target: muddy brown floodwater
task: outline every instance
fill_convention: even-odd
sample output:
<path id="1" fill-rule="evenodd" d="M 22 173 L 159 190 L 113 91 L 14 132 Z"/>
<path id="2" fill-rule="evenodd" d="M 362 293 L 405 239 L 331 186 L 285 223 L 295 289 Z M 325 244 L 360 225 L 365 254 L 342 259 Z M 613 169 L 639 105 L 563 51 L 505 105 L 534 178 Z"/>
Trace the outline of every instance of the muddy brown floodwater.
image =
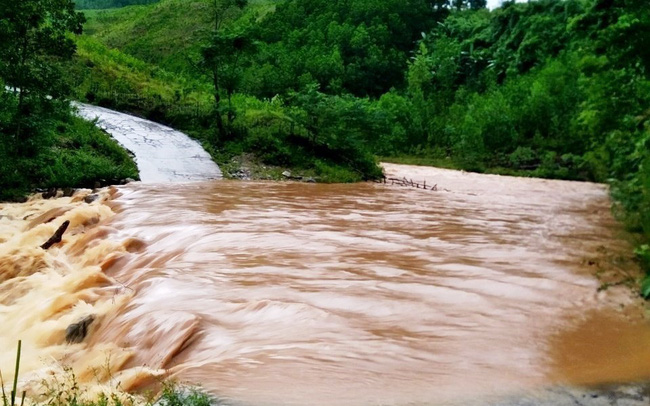
<path id="1" fill-rule="evenodd" d="M 642 319 L 643 308 L 626 287 L 598 290 L 605 280 L 612 284 L 638 272 L 625 257 L 631 251 L 612 215 L 606 188 L 595 184 L 490 176 L 426 168 L 385 165 L 389 174 L 437 184 L 438 192 L 380 184 L 327 185 L 294 183 L 214 182 L 168 186 L 128 185 L 116 200 L 121 211 L 110 225 L 125 237 L 135 237 L 147 243 L 145 251 L 119 259 L 107 273 L 137 292 L 128 308 L 98 331 L 95 339 L 138 349 L 130 364 L 169 368 L 175 378 L 199 383 L 212 392 L 235 403 L 262 405 L 379 405 L 435 404 L 490 398 L 557 384 L 594 384 L 650 379 L 650 326 Z"/>
<path id="2" fill-rule="evenodd" d="M 136 379 L 137 372 L 166 370 L 173 378 L 198 384 L 230 403 L 249 405 L 336 405 L 340 406 L 464 404 L 523 394 L 549 387 L 643 381 L 650 379 L 650 326 L 644 318 L 644 306 L 630 289 L 621 283 L 639 276 L 620 225 L 612 219 L 607 189 L 595 184 L 490 176 L 428 168 L 386 165 L 387 174 L 437 185 L 437 191 L 374 183 L 345 185 L 213 181 L 172 185 L 130 184 L 120 188 L 107 204 L 117 213 L 73 245 L 79 250 L 98 245 L 94 238 L 125 242 L 117 248 L 110 244 L 94 261 L 114 282 L 96 293 L 104 307 L 86 343 L 74 346 L 78 359 L 93 348 L 121 348 L 120 371 L 136 371 L 120 381 L 125 389 L 138 389 L 149 381 Z M 83 255 L 65 245 L 46 255 Z M 46 238 L 57 225 L 58 219 L 42 230 L 39 239 Z M 122 304 L 113 306 L 113 289 Z M 80 310 L 68 322 L 86 315 Z"/>

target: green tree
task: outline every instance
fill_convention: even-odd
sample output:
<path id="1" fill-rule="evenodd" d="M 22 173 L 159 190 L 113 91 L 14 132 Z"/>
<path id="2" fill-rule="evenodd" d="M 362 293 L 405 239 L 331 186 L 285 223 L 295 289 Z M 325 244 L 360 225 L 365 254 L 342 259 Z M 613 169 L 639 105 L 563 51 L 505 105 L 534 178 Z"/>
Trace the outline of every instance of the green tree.
<path id="1" fill-rule="evenodd" d="M 367 140 L 382 134 L 385 130 L 384 120 L 379 117 L 380 113 L 367 99 L 356 98 L 351 96 L 330 96 L 318 91 L 317 85 L 313 84 L 307 86 L 302 92 L 289 94 L 290 116 L 299 129 L 294 129 L 297 133 L 303 128 L 311 149 L 319 155 L 325 157 L 353 170 L 358 173 L 362 180 L 375 179 L 381 175 L 374 158 L 369 149 Z"/>
<path id="2" fill-rule="evenodd" d="M 239 65 L 243 52 L 248 49 L 251 43 L 248 36 L 243 33 L 228 32 L 224 27 L 224 23 L 237 17 L 246 5 L 248 0 L 212 0 L 210 4 L 213 18 L 213 27 L 211 39 L 202 51 L 202 59 L 201 64 L 210 77 L 213 87 L 213 93 L 215 105 L 215 119 L 219 136 L 223 138 L 229 133 L 223 120 L 222 92 L 226 92 L 228 103 L 227 115 L 228 119 L 228 124 L 232 124 L 234 117 L 231 98 L 238 84 L 242 74 Z"/>
<path id="3" fill-rule="evenodd" d="M 451 4 L 456 10 L 471 9 L 475 10 L 483 8 L 486 8 L 487 4 L 487 0 L 451 0 Z"/>
<path id="4" fill-rule="evenodd" d="M 14 88 L 18 99 L 13 115 L 13 135 L 17 141 L 27 138 L 35 131 L 33 124 L 39 116 L 46 115 L 55 103 L 65 98 L 69 91 L 60 62 L 71 59 L 76 49 L 74 42 L 69 33 L 80 34 L 85 20 L 83 14 L 74 11 L 74 2 L 70 0 L 0 0 L 0 76 L 8 86 Z"/>
<path id="5" fill-rule="evenodd" d="M 423 31 L 427 31 L 448 12 L 448 8 L 438 10 L 426 0 L 289 0 L 279 4 L 274 12 L 263 19 L 258 27 L 259 39 L 263 44 L 251 69 L 256 70 L 269 66 L 275 67 L 276 73 L 266 81 L 278 84 L 274 88 L 262 89 L 256 94 L 266 97 L 303 90 L 310 83 L 317 82 L 324 93 L 341 95 L 348 92 L 358 96 L 370 96 L 377 97 L 395 87 L 402 87 L 404 80 L 404 70 L 411 50 Z"/>
<path id="6" fill-rule="evenodd" d="M 252 47 L 252 43 L 247 33 L 243 32 L 229 32 L 219 31 L 214 34 L 208 46 L 204 47 L 202 51 L 203 61 L 205 65 L 209 70 L 214 88 L 215 105 L 217 112 L 222 112 L 217 115 L 218 124 L 221 135 L 225 134 L 221 117 L 224 110 L 221 105 L 221 93 L 225 92 L 227 99 L 227 112 L 228 125 L 232 125 L 235 115 L 232 103 L 232 96 L 237 89 L 241 80 L 243 73 L 241 62 L 245 55 Z"/>

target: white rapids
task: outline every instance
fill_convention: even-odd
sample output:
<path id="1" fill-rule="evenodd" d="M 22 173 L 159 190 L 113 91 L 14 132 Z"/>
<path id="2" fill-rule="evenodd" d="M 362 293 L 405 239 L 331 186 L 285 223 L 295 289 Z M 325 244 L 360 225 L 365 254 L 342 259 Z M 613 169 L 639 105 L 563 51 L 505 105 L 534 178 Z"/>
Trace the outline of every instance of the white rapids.
<path id="1" fill-rule="evenodd" d="M 141 181 L 147 183 L 200 181 L 223 178 L 219 168 L 198 142 L 190 138 L 185 134 L 160 124 L 137 117 L 96 106 L 75 102 L 74 106 L 78 109 L 78 115 L 89 120 L 97 120 L 96 124 L 111 135 L 119 144 L 134 154 Z"/>

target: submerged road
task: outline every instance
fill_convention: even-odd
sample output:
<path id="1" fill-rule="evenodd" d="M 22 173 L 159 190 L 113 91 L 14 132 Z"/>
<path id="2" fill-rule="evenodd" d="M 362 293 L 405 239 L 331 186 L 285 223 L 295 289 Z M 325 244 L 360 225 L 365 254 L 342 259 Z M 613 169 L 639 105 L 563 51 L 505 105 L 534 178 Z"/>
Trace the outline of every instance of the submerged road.
<path id="1" fill-rule="evenodd" d="M 202 181 L 222 178 L 222 174 L 219 168 L 212 160 L 210 156 L 197 141 L 192 139 L 185 134 L 160 124 L 148 120 L 96 106 L 79 103 L 74 103 L 80 117 L 90 120 L 97 119 L 97 126 L 109 133 L 118 143 L 133 154 L 140 174 L 140 181 L 147 183 Z"/>

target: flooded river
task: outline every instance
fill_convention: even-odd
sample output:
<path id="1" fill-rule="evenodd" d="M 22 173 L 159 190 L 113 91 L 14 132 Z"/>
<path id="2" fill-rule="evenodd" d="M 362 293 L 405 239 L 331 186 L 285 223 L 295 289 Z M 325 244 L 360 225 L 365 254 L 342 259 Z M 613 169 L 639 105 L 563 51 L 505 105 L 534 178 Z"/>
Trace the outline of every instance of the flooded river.
<path id="1" fill-rule="evenodd" d="M 423 405 L 456 404 L 528 392 L 555 385 L 592 385 L 650 379 L 650 326 L 643 318 L 643 307 L 624 282 L 638 276 L 620 226 L 612 219 L 606 187 L 593 184 L 491 176 L 428 168 L 386 165 L 387 174 L 437 184 L 437 192 L 388 184 L 325 185 L 287 182 L 275 183 L 217 181 L 168 185 L 134 183 L 120 188 L 104 202 L 73 206 L 50 223 L 31 226 L 41 233 L 21 242 L 45 240 L 66 216 L 83 216 L 79 208 L 112 211 L 47 253 L 62 263 L 84 262 L 77 267 L 62 266 L 61 275 L 76 269 L 89 275 L 93 270 L 111 279 L 81 286 L 73 301 L 50 315 L 37 317 L 33 324 L 46 323 L 60 335 L 26 344 L 35 355 L 49 350 L 53 357 L 70 359 L 81 368 L 97 368 L 108 348 L 124 389 L 144 388 L 153 381 L 145 376 L 166 374 L 176 379 L 197 383 L 230 403 L 252 405 Z M 66 346 L 59 330 L 88 312 L 99 315 L 85 343 Z M 18 205 L 5 205 L 0 214 L 17 219 L 24 214 Z M 6 302 L 0 317 L 12 321 L 10 310 L 21 311 L 14 302 Z M 0 267 L 23 251 L 0 252 Z M 33 216 L 53 208 L 32 201 Z M 2 342 L 6 345 L 16 336 L 6 332 Z M 36 355 L 26 368 L 39 369 Z M 41 288 L 39 295 L 62 296 Z"/>

